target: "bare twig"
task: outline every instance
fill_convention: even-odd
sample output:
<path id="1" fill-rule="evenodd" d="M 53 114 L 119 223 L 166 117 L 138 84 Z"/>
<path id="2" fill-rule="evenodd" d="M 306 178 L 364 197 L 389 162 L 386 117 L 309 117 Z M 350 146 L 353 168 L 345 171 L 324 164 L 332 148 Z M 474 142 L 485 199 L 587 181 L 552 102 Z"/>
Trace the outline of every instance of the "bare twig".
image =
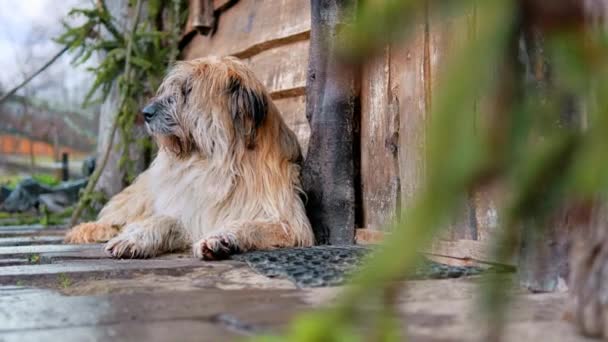
<path id="1" fill-rule="evenodd" d="M 0 103 L 2 103 L 17 92 L 20 89 L 45 70 L 64 54 L 69 48 L 69 46 L 66 46 L 61 50 L 48 61 L 39 69 L 24 80 L 18 85 L 6 93 L 2 95 L 0 99 Z"/>
<path id="2" fill-rule="evenodd" d="M 130 62 L 132 53 L 134 36 L 139 22 L 140 15 L 142 4 L 142 0 L 138 0 L 136 6 L 135 15 L 128 38 L 127 45 L 124 71 L 126 88 L 121 95 L 121 99 L 117 114 L 115 115 L 114 119 L 107 142 L 106 148 L 100 162 L 91 176 L 83 193 L 74 211 L 70 221 L 70 226 L 74 226 L 80 217 L 87 203 L 89 198 L 95 187 L 108 161 L 119 122 L 120 116 L 124 108 L 127 98 L 129 92 L 131 72 Z"/>

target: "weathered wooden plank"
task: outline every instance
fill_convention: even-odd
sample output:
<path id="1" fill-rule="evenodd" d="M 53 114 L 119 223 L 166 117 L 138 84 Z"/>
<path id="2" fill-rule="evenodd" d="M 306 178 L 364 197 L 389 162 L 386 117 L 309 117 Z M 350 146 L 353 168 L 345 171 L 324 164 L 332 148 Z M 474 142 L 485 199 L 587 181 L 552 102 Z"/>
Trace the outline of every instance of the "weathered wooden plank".
<path id="1" fill-rule="evenodd" d="M 185 60 L 210 55 L 232 55 L 242 58 L 250 57 L 264 50 L 291 42 L 308 39 L 310 28 L 310 3 L 306 0 L 293 0 L 289 1 L 269 0 L 264 1 L 240 0 L 234 6 L 223 12 L 219 19 L 217 30 L 213 36 L 196 35 L 184 51 Z"/>
<path id="2" fill-rule="evenodd" d="M 390 233 L 382 231 L 372 229 L 362 228 L 357 228 L 355 234 L 355 243 L 361 245 L 378 244 L 382 243 L 387 236 L 390 236 Z"/>
<path id="3" fill-rule="evenodd" d="M 51 264 L 12 266 L 7 266 L 0 268 L 0 285 L 10 284 L 14 284 L 19 280 L 28 282 L 38 280 L 46 280 L 53 279 L 68 275 L 75 280 L 84 278 L 92 275 L 105 273 L 120 274 L 130 274 L 140 271 L 166 269 L 176 273 L 185 270 L 201 267 L 205 267 L 199 260 L 191 259 L 163 260 L 158 259 L 152 260 L 130 260 L 126 263 L 124 260 L 106 259 L 96 259 L 92 260 L 62 262 Z"/>
<path id="4" fill-rule="evenodd" d="M 475 13 L 473 9 L 443 15 L 439 15 L 439 10 L 430 5 L 427 20 L 426 32 L 428 43 L 425 47 L 428 51 L 428 59 L 425 63 L 425 68 L 429 76 L 426 86 L 426 97 L 427 105 L 431 107 L 443 85 L 443 76 L 452 58 L 458 50 L 475 36 Z M 467 196 L 461 206 L 456 217 L 451 220 L 441 236 L 450 240 L 467 239 L 477 240 L 478 236 L 473 203 Z M 470 104 L 470 111 L 476 110 L 476 103 L 473 99 Z M 432 120 L 431 116 L 428 120 Z"/>
<path id="5" fill-rule="evenodd" d="M 296 96 L 298 97 L 293 97 L 274 100 L 275 104 L 281 113 L 283 118 L 286 123 L 294 132 L 298 138 L 303 154 L 306 155 L 310 136 L 310 126 L 306 118 L 306 100 L 305 96 Z"/>
<path id="6" fill-rule="evenodd" d="M 498 237 L 499 229 L 499 209 L 504 206 L 504 199 L 503 199 L 506 189 L 498 184 L 490 184 L 478 190 L 473 194 L 473 204 L 475 212 L 475 218 L 477 230 L 477 239 L 483 241 L 489 241 Z"/>
<path id="7" fill-rule="evenodd" d="M 34 245 L 57 244 L 63 242 L 63 236 L 50 236 L 40 235 L 42 236 L 8 237 L 4 238 L 0 238 L 0 247 L 11 246 L 21 246 Z"/>
<path id="8" fill-rule="evenodd" d="M 436 240 L 425 250 L 423 252 L 431 255 L 447 257 L 486 263 L 494 263 L 513 266 L 516 265 L 516 260 L 496 260 L 494 253 L 494 245 L 486 241 L 477 241 L 465 239 L 461 240 L 450 241 L 440 240 Z"/>
<path id="9" fill-rule="evenodd" d="M 461 239 L 450 241 L 437 239 L 428 247 L 420 251 L 425 257 L 438 262 L 453 265 L 461 265 L 476 266 L 492 264 L 498 264 L 512 266 L 516 264 L 515 260 L 500 261 L 496 260 L 494 253 L 494 244 L 488 241 L 477 241 L 466 239 Z M 356 230 L 356 243 L 363 245 L 374 245 L 382 243 L 384 240 L 390 238 L 392 233 L 369 229 L 361 228 Z"/>
<path id="10" fill-rule="evenodd" d="M 103 246 L 99 244 L 73 245 L 55 244 L 50 245 L 36 245 L 22 246 L 4 247 L 0 247 L 0 258 L 15 258 L 26 257 L 33 254 L 54 253 L 64 253 L 80 252 L 94 250 L 102 250 Z"/>
<path id="11" fill-rule="evenodd" d="M 303 95 L 305 94 L 307 69 L 308 65 L 309 43 L 307 40 L 293 43 L 287 45 L 264 51 L 245 60 L 249 65 L 257 76 L 267 88 L 273 98 L 278 98 Z"/>
<path id="12" fill-rule="evenodd" d="M 425 69 L 425 31 L 424 18 L 418 18 L 418 22 L 414 24 L 410 40 L 403 44 L 391 49 L 390 58 L 390 89 L 395 108 L 399 109 L 399 148 L 398 152 L 401 200 L 402 206 L 407 207 L 411 205 L 418 190 L 424 179 L 425 160 L 424 156 L 425 152 L 427 107 L 425 95 L 426 80 Z"/>
<path id="13" fill-rule="evenodd" d="M 363 222 L 363 226 L 369 229 L 382 229 L 394 216 L 399 205 L 400 192 L 398 162 L 399 126 L 399 114 L 391 97 L 390 86 L 390 49 L 387 47 L 382 55 L 364 67 L 362 76 L 361 103 L 361 175 Z"/>

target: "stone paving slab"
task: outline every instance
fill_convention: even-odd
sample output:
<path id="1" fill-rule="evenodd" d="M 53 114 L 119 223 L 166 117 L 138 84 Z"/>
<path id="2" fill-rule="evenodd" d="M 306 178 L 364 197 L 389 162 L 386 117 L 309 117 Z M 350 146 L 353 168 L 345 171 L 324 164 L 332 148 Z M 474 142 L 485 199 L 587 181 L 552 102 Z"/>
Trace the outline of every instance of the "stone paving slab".
<path id="1" fill-rule="evenodd" d="M 88 296 L 63 296 L 54 291 L 13 287 L 0 288 L 0 340 L 19 340 L 20 335 L 26 340 L 82 340 L 109 341 L 122 340 L 171 341 L 178 340 L 227 341 L 262 332 L 280 332 L 296 314 L 323 305 L 330 305 L 342 288 L 322 288 L 302 290 L 221 290 L 216 288 L 154 292 L 141 292 Z M 483 327 L 476 309 L 476 296 L 479 292 L 478 281 L 461 279 L 409 281 L 400 297 L 397 306 L 410 341 L 478 341 Z M 535 295 L 520 293 L 511 307 L 505 341 L 588 341 L 576 334 L 575 329 L 561 318 L 566 298 L 565 293 Z"/>
<path id="2" fill-rule="evenodd" d="M 160 260 L 162 259 L 138 260 L 127 260 L 101 259 L 92 261 L 68 261 L 49 264 L 14 266 L 6 266 L 0 268 L 0 285 L 15 284 L 19 281 L 29 284 L 40 284 L 57 280 L 61 281 L 61 278 L 69 277 L 70 281 L 81 279 L 87 277 L 92 277 L 96 279 L 100 279 L 112 277 L 128 278 L 130 274 L 143 271 L 154 271 L 158 273 L 180 275 L 188 272 L 195 268 L 200 268 L 211 267 L 210 263 L 206 263 L 196 259 Z"/>
<path id="3" fill-rule="evenodd" d="M 63 253 L 84 252 L 91 251 L 95 252 L 103 251 L 103 247 L 99 244 L 79 245 L 52 244 L 50 245 L 40 245 L 20 246 L 0 247 L 0 259 L 6 258 L 25 257 L 35 254 L 52 253 Z"/>
<path id="4" fill-rule="evenodd" d="M 103 245 L 93 245 L 96 247 L 87 247 L 82 249 L 70 250 L 62 250 L 51 252 L 47 252 L 39 253 L 40 258 L 39 263 L 44 264 L 55 263 L 59 261 L 79 260 L 82 261 L 100 259 L 107 259 L 108 257 L 106 253 L 104 252 Z"/>
<path id="5" fill-rule="evenodd" d="M 264 332 L 280 332 L 297 313 L 332 304 L 343 287 L 325 287 L 310 289 L 297 289 L 293 283 L 283 279 L 266 277 L 253 271 L 242 261 L 204 262 L 194 259 L 187 253 L 173 254 L 146 260 L 109 260 L 103 251 L 103 245 L 62 245 L 57 242 L 66 230 L 27 226 L 23 227 L 0 227 L 0 286 L 0 302 L 0 341 L 96 341 L 143 340 L 147 342 L 164 341 L 230 341 Z M 483 327 L 476 307 L 483 277 L 456 279 L 407 281 L 397 303 L 398 311 L 410 341 L 471 341 L 479 338 Z M 508 317 L 506 341 L 588 341 L 579 336 L 569 323 L 562 319 L 567 297 L 566 293 L 530 294 L 518 289 Z M 39 241 L 31 236 L 44 236 Z"/>
<path id="6" fill-rule="evenodd" d="M 0 226 L 0 237 L 24 236 L 31 235 L 36 235 L 40 233 L 40 229 L 36 229 L 24 228 L 21 229 L 12 227 L 4 227 Z"/>
<path id="7" fill-rule="evenodd" d="M 309 307 L 291 290 L 249 290 L 227 291 L 215 289 L 153 293 L 139 293 L 93 296 L 62 296 L 50 290 L 36 290 L 12 287 L 6 290 L 0 290 L 0 340 L 5 333 L 15 333 L 20 331 L 85 327 L 95 327 L 127 323 L 144 323 L 186 321 L 205 322 L 237 333 L 246 334 L 274 329 L 287 323 L 294 314 Z"/>
<path id="8" fill-rule="evenodd" d="M 47 235 L 60 236 L 64 236 L 66 232 L 66 228 L 63 226 L 46 226 L 39 224 L 32 225 L 27 225 L 23 226 L 17 225 L 0 225 L 0 238 L 10 237 L 27 236 L 33 236 L 42 234 Z"/>
<path id="9" fill-rule="evenodd" d="M 196 320 L 184 320 L 180 321 L 173 321 L 124 323 L 108 325 L 100 325 L 47 329 L 40 329 L 0 333 L 0 341 L 7 342 L 28 342 L 51 341 L 73 342 L 118 341 L 145 341 L 149 342 L 160 341 L 205 342 L 232 341 L 243 337 L 243 335 L 226 329 L 215 324 Z"/>
<path id="10" fill-rule="evenodd" d="M 0 231 L 0 238 L 20 237 L 27 236 L 37 236 L 41 234 L 52 236 L 58 236 L 63 237 L 66 232 L 64 229 L 46 229 L 42 230 L 24 229 L 15 229 L 9 230 Z"/>
<path id="11" fill-rule="evenodd" d="M 18 231 L 16 232 L 23 231 L 32 231 L 53 230 L 61 230 L 65 231 L 66 230 L 65 226 L 61 225 L 50 225 L 34 224 L 29 225 L 0 225 L 0 233 L 7 232 Z"/>
<path id="12" fill-rule="evenodd" d="M 0 267 L 8 266 L 27 265 L 31 264 L 31 263 L 30 259 L 26 258 L 7 258 L 5 259 L 0 259 Z"/>
<path id="13" fill-rule="evenodd" d="M 8 237 L 0 238 L 0 247 L 13 246 L 43 245 L 46 244 L 59 244 L 63 242 L 63 236 L 48 236 L 44 235 L 42 236 L 30 236 L 12 237 Z"/>

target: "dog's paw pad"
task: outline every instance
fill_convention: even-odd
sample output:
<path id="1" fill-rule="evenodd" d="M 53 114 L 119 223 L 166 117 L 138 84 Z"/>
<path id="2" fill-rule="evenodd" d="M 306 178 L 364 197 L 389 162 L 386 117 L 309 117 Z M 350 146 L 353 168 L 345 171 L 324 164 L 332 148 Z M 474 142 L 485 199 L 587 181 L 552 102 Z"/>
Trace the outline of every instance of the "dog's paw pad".
<path id="1" fill-rule="evenodd" d="M 230 255 L 238 252 L 238 248 L 234 240 L 234 237 L 227 235 L 218 235 L 203 239 L 197 242 L 193 245 L 193 252 L 196 258 L 207 260 L 220 260 L 228 258 Z"/>

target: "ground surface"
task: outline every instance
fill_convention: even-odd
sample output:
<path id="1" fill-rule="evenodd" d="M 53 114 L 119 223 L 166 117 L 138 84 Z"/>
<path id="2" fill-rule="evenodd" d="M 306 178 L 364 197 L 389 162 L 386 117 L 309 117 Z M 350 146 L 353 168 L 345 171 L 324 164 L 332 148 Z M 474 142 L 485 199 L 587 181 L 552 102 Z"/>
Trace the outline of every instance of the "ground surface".
<path id="1" fill-rule="evenodd" d="M 280 332 L 297 313 L 331 304 L 341 287 L 329 287 L 300 289 L 286 279 L 271 279 L 256 273 L 242 261 L 204 262 L 192 259 L 188 255 L 177 254 L 150 260 L 114 260 L 105 258 L 100 245 L 67 246 L 60 243 L 63 230 L 38 226 L 18 227 L 0 226 L 0 341 L 119 341 L 123 340 L 168 341 L 220 341 L 233 340 L 265 332 Z M 481 330 L 475 314 L 475 300 L 479 277 L 457 279 L 409 281 L 399 299 L 400 312 L 411 341 L 461 341 L 474 340 Z M 520 293 L 515 301 L 507 330 L 509 341 L 583 341 L 562 317 L 566 297 L 564 293 L 535 295 Z"/>

